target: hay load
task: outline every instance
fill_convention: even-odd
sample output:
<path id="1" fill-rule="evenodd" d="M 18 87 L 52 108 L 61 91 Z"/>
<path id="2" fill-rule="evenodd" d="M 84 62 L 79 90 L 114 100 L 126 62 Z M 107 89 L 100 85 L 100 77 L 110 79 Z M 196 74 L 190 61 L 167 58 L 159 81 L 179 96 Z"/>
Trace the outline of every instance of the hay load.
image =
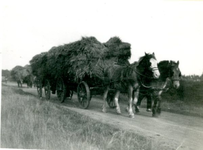
<path id="1" fill-rule="evenodd" d="M 105 43 L 102 44 L 109 50 L 105 52 L 103 56 L 103 59 L 98 61 L 96 65 L 92 66 L 95 77 L 96 76 L 102 80 L 106 80 L 106 70 L 109 69 L 114 69 L 114 66 L 117 65 L 128 65 L 130 64 L 128 60 L 131 56 L 131 45 L 128 43 L 122 42 L 120 38 L 118 37 L 112 37 Z M 107 80 L 108 82 L 108 79 Z"/>
<path id="2" fill-rule="evenodd" d="M 22 80 L 23 81 L 26 77 L 30 76 L 31 73 L 29 72 L 31 71 L 27 70 L 29 69 L 21 66 L 15 66 L 11 71 L 11 76 L 15 81 Z"/>
<path id="3" fill-rule="evenodd" d="M 38 54 L 33 57 L 31 61 L 30 59 L 31 68 L 32 72 L 33 75 L 38 77 L 42 79 L 46 76 L 46 68 L 45 64 L 46 66 L 47 56 L 47 52 L 43 52 L 43 53 Z"/>
<path id="4" fill-rule="evenodd" d="M 46 56 L 47 56 L 46 67 L 47 74 L 52 78 L 56 79 L 58 77 L 72 77 L 74 76 L 76 80 L 82 79 L 85 75 L 91 76 L 92 75 L 92 71 L 91 67 L 97 60 L 102 58 L 104 54 L 108 49 L 94 37 L 84 37 L 80 40 L 72 43 L 66 44 L 56 47 L 52 47 L 48 52 Z"/>
<path id="5" fill-rule="evenodd" d="M 33 71 L 33 75 L 40 75 L 46 77 L 53 79 L 57 79 L 59 77 L 65 78 L 69 80 L 73 80 L 77 82 L 87 77 L 91 78 L 94 77 L 102 79 L 105 75 L 105 70 L 109 67 L 115 64 L 129 64 L 128 60 L 131 55 L 130 48 L 130 44 L 122 42 L 118 37 L 111 38 L 110 40 L 105 43 L 101 43 L 94 37 L 82 37 L 82 39 L 78 41 L 51 48 L 47 53 L 42 53 L 33 57 L 34 58 L 30 61 Z"/>
<path id="6" fill-rule="evenodd" d="M 128 43 L 122 42 L 120 38 L 118 37 L 112 37 L 114 38 L 110 38 L 106 43 L 103 44 L 109 49 L 104 57 L 107 59 L 116 58 L 118 59 L 118 63 L 128 62 L 128 60 L 131 56 L 131 45 Z"/>

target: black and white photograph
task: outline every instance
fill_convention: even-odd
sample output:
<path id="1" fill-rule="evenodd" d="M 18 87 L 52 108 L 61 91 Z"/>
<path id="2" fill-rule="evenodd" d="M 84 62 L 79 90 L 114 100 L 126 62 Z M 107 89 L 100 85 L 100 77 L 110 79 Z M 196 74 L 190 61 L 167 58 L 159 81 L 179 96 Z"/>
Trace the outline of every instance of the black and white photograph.
<path id="1" fill-rule="evenodd" d="M 0 116 L 1 120 L 0 127 L 0 150 L 13 149 L 76 150 L 203 150 L 203 0 L 89 0 L 0 0 L 0 63 L 1 73 Z"/>

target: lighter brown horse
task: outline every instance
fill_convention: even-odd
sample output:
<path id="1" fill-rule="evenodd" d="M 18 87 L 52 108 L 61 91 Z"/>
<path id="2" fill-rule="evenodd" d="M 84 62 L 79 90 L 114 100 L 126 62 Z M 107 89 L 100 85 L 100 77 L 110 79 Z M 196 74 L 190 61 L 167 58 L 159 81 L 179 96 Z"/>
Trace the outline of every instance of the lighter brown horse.
<path id="1" fill-rule="evenodd" d="M 110 80 L 109 84 L 106 87 L 106 89 L 103 96 L 103 102 L 104 102 L 102 110 L 104 112 L 106 112 L 107 99 L 107 95 L 110 89 L 114 89 L 116 92 L 114 99 L 115 104 L 117 113 L 120 114 L 121 112 L 120 107 L 118 101 L 119 94 L 121 91 L 124 92 L 128 93 L 128 111 L 129 117 L 133 118 L 134 116 L 133 108 L 133 104 L 136 104 L 137 102 L 139 92 L 140 84 L 139 79 L 143 77 L 143 76 L 147 76 L 150 79 L 158 79 L 160 75 L 157 64 L 157 61 L 154 54 L 149 54 L 145 53 L 145 55 L 139 59 L 138 63 L 134 63 L 126 66 L 115 65 L 110 67 L 107 71 L 107 75 Z"/>

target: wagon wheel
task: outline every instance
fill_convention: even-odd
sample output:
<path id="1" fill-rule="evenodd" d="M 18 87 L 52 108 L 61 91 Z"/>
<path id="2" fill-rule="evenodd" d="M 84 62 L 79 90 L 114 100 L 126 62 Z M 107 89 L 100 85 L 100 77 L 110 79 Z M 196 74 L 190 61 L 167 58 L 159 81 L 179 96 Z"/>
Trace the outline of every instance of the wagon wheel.
<path id="1" fill-rule="evenodd" d="M 51 95 L 50 88 L 51 88 L 50 83 L 48 80 L 45 80 L 44 90 L 46 99 L 49 100 Z"/>
<path id="2" fill-rule="evenodd" d="M 90 94 L 90 90 L 88 84 L 86 82 L 82 81 L 78 86 L 77 88 L 77 92 L 78 100 L 81 105 L 84 109 L 87 109 L 89 106 L 91 98 Z"/>
<path id="3" fill-rule="evenodd" d="M 65 84 L 62 78 L 59 78 L 57 81 L 56 90 L 57 88 L 57 96 L 61 103 L 63 103 L 65 101 L 66 97 L 67 89 Z"/>
<path id="4" fill-rule="evenodd" d="M 37 92 L 39 97 L 42 98 L 42 84 L 38 78 L 37 83 Z"/>
<path id="5" fill-rule="evenodd" d="M 116 108 L 114 100 L 114 92 L 110 92 L 110 90 L 107 95 L 107 102 L 110 108 Z"/>

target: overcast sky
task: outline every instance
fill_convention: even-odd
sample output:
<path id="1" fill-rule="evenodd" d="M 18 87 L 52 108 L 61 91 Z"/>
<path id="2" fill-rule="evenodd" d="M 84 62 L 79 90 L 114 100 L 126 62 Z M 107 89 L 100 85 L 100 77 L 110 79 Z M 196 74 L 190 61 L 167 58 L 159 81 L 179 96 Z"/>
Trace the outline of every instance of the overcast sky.
<path id="1" fill-rule="evenodd" d="M 42 52 L 48 51 L 51 47 L 79 40 L 83 36 L 94 36 L 101 42 L 105 42 L 114 36 L 120 37 L 122 41 L 131 43 L 132 53 L 131 62 L 138 60 L 138 58 L 144 55 L 144 52 L 155 52 L 158 61 L 165 60 L 169 60 L 180 61 L 180 67 L 182 74 L 189 75 L 195 74 L 200 75 L 203 73 L 203 1 L 179 1 L 135 0 L 67 0 L 62 1 L 58 0 L 53 1 L 49 0 L 0 0 L 0 15 L 1 19 L 0 28 L 0 47 L 2 58 L 2 69 L 11 69 L 17 65 L 25 66 L 33 56 Z"/>

